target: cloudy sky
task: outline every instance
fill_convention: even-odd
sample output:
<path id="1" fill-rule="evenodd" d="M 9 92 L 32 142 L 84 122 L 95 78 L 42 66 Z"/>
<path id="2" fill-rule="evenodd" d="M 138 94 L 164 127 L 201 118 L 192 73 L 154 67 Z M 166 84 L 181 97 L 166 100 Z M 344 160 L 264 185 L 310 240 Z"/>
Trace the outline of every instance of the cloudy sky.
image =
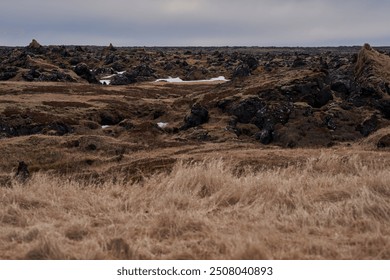
<path id="1" fill-rule="evenodd" d="M 321 46 L 360 45 L 366 42 L 375 45 L 390 45 L 390 0 L 384 0 L 136 0 L 0 0 L 0 45 L 15 46 L 26 46 L 34 37 L 42 44 L 107 45 L 111 42 L 116 46 Z"/>

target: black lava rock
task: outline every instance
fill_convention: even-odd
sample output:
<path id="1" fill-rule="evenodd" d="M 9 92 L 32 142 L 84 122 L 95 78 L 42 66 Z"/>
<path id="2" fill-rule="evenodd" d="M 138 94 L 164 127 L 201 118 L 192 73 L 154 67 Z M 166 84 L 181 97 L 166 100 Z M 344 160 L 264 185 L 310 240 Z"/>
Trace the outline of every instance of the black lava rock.
<path id="1" fill-rule="evenodd" d="M 195 127 L 207 122 L 209 119 L 209 113 L 207 109 L 201 105 L 199 104 L 194 104 L 191 109 L 191 113 L 185 117 L 184 122 L 186 123 L 180 128 L 184 130 L 185 130 L 192 127 Z"/>
<path id="2" fill-rule="evenodd" d="M 95 76 L 95 75 L 89 68 L 85 63 L 80 63 L 75 66 L 74 71 L 77 75 L 86 80 L 90 83 L 98 83 L 98 81 Z"/>
<path id="3" fill-rule="evenodd" d="M 255 139 L 260 141 L 261 143 L 266 145 L 270 144 L 273 140 L 273 131 L 270 129 L 264 129 L 255 134 Z"/>
<path id="4" fill-rule="evenodd" d="M 373 116 L 363 122 L 362 124 L 358 125 L 356 129 L 365 137 L 366 137 L 378 129 L 378 119 L 376 115 L 373 115 Z"/>

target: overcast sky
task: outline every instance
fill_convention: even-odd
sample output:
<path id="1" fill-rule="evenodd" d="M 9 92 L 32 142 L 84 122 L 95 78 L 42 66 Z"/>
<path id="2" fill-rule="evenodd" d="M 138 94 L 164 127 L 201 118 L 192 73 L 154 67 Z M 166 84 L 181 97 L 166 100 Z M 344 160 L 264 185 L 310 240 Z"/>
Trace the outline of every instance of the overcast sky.
<path id="1" fill-rule="evenodd" d="M 44 45 L 54 44 L 77 45 L 107 45 L 111 42 L 114 46 L 322 46 L 361 45 L 366 42 L 375 45 L 390 45 L 390 0 L 384 0 L 175 0 L 5 0 L 0 0 L 0 45 L 17 46 L 25 46 L 34 38 Z"/>

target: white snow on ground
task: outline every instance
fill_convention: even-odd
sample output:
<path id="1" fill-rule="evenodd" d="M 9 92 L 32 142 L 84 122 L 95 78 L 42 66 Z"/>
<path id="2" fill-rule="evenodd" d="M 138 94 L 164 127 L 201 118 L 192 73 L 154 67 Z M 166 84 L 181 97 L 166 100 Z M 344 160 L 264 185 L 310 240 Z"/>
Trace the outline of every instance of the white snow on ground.
<path id="1" fill-rule="evenodd" d="M 168 126 L 168 123 L 163 122 L 159 122 L 157 123 L 158 127 L 162 128 L 162 129 Z"/>
<path id="2" fill-rule="evenodd" d="M 107 76 L 101 78 L 104 79 L 109 79 L 117 75 L 118 74 L 114 74 Z"/>
<path id="3" fill-rule="evenodd" d="M 104 84 L 104 83 L 108 85 L 111 83 L 111 80 L 109 79 L 103 79 L 99 81 L 101 82 L 99 83 Z"/>
<path id="4" fill-rule="evenodd" d="M 111 81 L 111 78 L 115 76 L 124 74 L 127 71 L 119 71 L 121 72 L 116 72 L 116 74 L 114 74 L 107 76 L 101 78 L 100 83 L 102 84 L 107 83 L 105 84 L 110 85 Z"/>
<path id="5" fill-rule="evenodd" d="M 230 81 L 223 76 L 218 76 L 220 77 L 212 78 L 209 80 L 205 80 L 208 81 L 223 81 L 225 82 Z"/>
<path id="6" fill-rule="evenodd" d="M 213 82 L 218 81 L 225 82 L 230 81 L 223 76 L 218 76 L 220 77 L 213 78 L 206 80 L 195 80 L 185 81 L 178 77 L 174 78 L 170 77 L 162 79 L 158 79 L 154 82 L 159 82 L 178 83 L 198 83 Z M 121 72 L 117 72 L 117 74 L 115 74 L 103 77 L 102 78 L 100 81 L 101 84 L 107 83 L 105 84 L 110 85 L 111 81 L 111 78 L 117 75 L 121 75 L 127 71 L 123 71 Z"/>
<path id="7" fill-rule="evenodd" d="M 208 82 L 221 81 L 225 82 L 230 81 L 223 76 L 220 76 L 216 78 L 212 78 L 208 80 L 198 80 L 184 81 L 180 78 L 179 77 L 175 78 L 169 77 L 165 79 L 158 79 L 154 82 L 160 82 L 177 83 L 199 83 Z"/>
<path id="8" fill-rule="evenodd" d="M 179 83 L 184 82 L 181 78 L 177 77 L 177 78 L 168 77 L 167 79 L 158 79 L 154 82 L 164 82 Z"/>
<path id="9" fill-rule="evenodd" d="M 109 125 L 103 125 L 101 126 L 103 130 L 104 129 L 110 127 Z"/>

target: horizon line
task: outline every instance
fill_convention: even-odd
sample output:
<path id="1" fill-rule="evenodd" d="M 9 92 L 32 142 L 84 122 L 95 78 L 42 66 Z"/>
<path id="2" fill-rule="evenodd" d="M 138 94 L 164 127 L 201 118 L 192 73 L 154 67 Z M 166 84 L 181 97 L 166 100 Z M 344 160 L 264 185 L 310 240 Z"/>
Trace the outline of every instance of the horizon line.
<path id="1" fill-rule="evenodd" d="M 258 45 L 116 45 L 112 44 L 113 47 L 120 48 L 350 48 L 361 47 L 365 44 L 358 45 L 354 44 L 355 45 L 319 45 L 315 46 L 293 45 L 262 45 L 264 46 Z M 42 47 L 60 46 L 71 47 L 78 47 L 76 46 L 85 47 L 109 47 L 111 43 L 107 45 L 89 44 L 41 44 L 38 42 Z M 0 48 L 24 48 L 30 46 L 29 45 L 0 45 Z M 390 45 L 373 45 L 369 44 L 373 47 L 381 48 L 382 47 L 390 47 Z"/>

